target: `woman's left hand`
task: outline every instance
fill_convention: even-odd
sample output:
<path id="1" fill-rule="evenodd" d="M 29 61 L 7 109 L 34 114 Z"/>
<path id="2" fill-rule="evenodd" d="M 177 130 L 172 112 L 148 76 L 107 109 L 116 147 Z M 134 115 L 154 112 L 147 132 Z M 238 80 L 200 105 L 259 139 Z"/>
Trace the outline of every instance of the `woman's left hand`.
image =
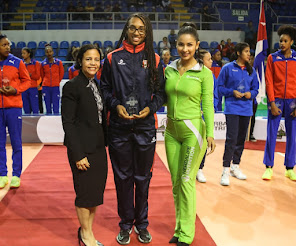
<path id="1" fill-rule="evenodd" d="M 17 93 L 16 89 L 11 86 L 4 86 L 6 87 L 2 87 L 2 93 L 3 93 L 8 96 L 13 95 L 15 95 Z"/>
<path id="2" fill-rule="evenodd" d="M 216 145 L 213 137 L 207 137 L 208 147 L 209 148 L 211 149 L 210 152 L 207 153 L 207 155 L 208 155 L 214 152 Z"/>
<path id="3" fill-rule="evenodd" d="M 251 93 L 250 92 L 246 92 L 245 91 L 244 96 L 246 99 L 250 99 L 251 97 Z"/>
<path id="4" fill-rule="evenodd" d="M 149 107 L 145 107 L 142 111 L 139 112 L 139 115 L 133 114 L 133 115 L 135 119 L 139 119 L 147 117 L 150 112 L 150 108 Z"/>

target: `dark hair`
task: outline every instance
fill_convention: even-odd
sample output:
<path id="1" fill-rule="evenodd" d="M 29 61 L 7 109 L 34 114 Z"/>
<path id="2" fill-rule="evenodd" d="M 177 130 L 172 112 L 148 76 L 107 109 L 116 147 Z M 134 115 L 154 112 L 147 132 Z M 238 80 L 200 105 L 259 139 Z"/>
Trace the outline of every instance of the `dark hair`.
<path id="1" fill-rule="evenodd" d="M 0 40 L 4 38 L 7 38 L 7 36 L 3 34 L 0 34 Z"/>
<path id="2" fill-rule="evenodd" d="M 100 55 L 100 59 L 102 59 L 102 55 L 100 50 L 97 45 L 91 44 L 85 44 L 87 45 L 83 45 L 79 50 L 77 55 L 76 60 L 74 67 L 74 68 L 78 70 L 79 69 L 81 69 L 82 65 L 81 65 L 83 57 L 85 52 L 92 49 L 96 49 L 99 53 Z"/>
<path id="3" fill-rule="evenodd" d="M 196 58 L 198 62 L 198 63 L 203 64 L 203 60 L 204 56 L 208 53 L 210 54 L 210 52 L 206 50 L 202 49 L 199 49 L 196 54 Z"/>
<path id="4" fill-rule="evenodd" d="M 49 44 L 45 44 L 45 49 L 51 48 L 53 50 L 52 46 Z"/>
<path id="5" fill-rule="evenodd" d="M 291 39 L 292 40 L 296 41 L 296 28 L 292 26 L 286 25 L 282 25 L 284 26 L 280 26 L 277 32 L 279 36 L 283 35 L 284 34 L 289 35 Z"/>
<path id="6" fill-rule="evenodd" d="M 178 39 L 181 35 L 185 34 L 189 34 L 193 36 L 195 39 L 197 43 L 199 40 L 199 36 L 197 30 L 197 28 L 195 24 L 191 22 L 185 22 L 180 29 L 177 36 L 178 36 Z"/>
<path id="7" fill-rule="evenodd" d="M 234 61 L 232 60 L 237 60 L 238 58 L 237 52 L 241 54 L 244 49 L 248 47 L 250 47 L 248 43 L 242 42 L 241 43 L 237 43 L 235 47 L 235 51 L 232 55 L 231 60 Z M 245 62 L 245 65 L 247 70 L 250 76 L 253 72 L 253 69 L 251 65 L 250 66 L 249 62 Z"/>
<path id="8" fill-rule="evenodd" d="M 74 58 L 75 61 L 77 56 L 77 55 L 80 49 L 78 46 L 77 48 L 73 49 L 71 53 L 73 58 Z"/>
<path id="9" fill-rule="evenodd" d="M 158 71 L 156 67 L 156 61 L 154 49 L 153 44 L 153 33 L 152 26 L 150 20 L 147 16 L 142 13 L 134 13 L 129 16 L 126 22 L 116 48 L 117 50 L 121 45 L 123 40 L 127 40 L 128 39 L 127 34 L 129 23 L 129 21 L 133 18 L 138 18 L 144 23 L 146 30 L 145 45 L 144 49 L 146 53 L 147 57 L 148 66 L 149 80 L 149 87 L 152 92 L 156 91 L 160 88 L 160 84 L 158 76 Z"/>
<path id="10" fill-rule="evenodd" d="M 33 58 L 33 53 L 32 49 L 28 48 L 29 47 L 25 47 L 21 49 L 26 51 L 30 54 L 30 58 Z"/>

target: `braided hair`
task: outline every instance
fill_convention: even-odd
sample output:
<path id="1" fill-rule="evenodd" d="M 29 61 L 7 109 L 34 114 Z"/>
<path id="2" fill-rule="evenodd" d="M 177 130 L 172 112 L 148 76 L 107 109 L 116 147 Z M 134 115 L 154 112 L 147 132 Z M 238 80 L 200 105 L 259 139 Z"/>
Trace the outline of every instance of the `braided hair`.
<path id="1" fill-rule="evenodd" d="M 145 44 L 145 45 L 144 49 L 147 56 L 148 67 L 149 79 L 149 87 L 152 92 L 157 91 L 158 91 L 160 87 L 160 83 L 158 75 L 158 71 L 156 67 L 156 62 L 154 49 L 153 44 L 153 33 L 152 26 L 150 20 L 147 16 L 142 13 L 134 13 L 129 16 L 126 22 L 116 48 L 117 50 L 121 45 L 123 40 L 127 40 L 128 39 L 127 35 L 129 23 L 132 18 L 138 18 L 143 22 L 146 29 L 146 36 L 144 40 Z"/>

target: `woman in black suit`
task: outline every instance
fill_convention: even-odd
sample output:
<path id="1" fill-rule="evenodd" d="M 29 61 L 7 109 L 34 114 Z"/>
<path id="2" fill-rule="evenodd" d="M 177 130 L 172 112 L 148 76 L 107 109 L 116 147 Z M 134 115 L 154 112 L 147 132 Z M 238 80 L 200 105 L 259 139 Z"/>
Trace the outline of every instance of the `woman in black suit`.
<path id="1" fill-rule="evenodd" d="M 84 45 L 79 50 L 76 61 L 75 68 L 80 70 L 79 75 L 66 83 L 63 88 L 62 101 L 62 121 L 65 134 L 64 144 L 67 146 L 68 157 L 73 175 L 74 187 L 76 194 L 75 205 L 78 218 L 81 226 L 78 230 L 79 245 L 96 246 L 102 244 L 97 241 L 93 235 L 92 226 L 97 206 L 102 204 L 107 175 L 107 162 L 105 146 L 106 144 L 106 116 L 101 91 L 94 78 L 100 67 L 100 52 L 96 45 Z"/>

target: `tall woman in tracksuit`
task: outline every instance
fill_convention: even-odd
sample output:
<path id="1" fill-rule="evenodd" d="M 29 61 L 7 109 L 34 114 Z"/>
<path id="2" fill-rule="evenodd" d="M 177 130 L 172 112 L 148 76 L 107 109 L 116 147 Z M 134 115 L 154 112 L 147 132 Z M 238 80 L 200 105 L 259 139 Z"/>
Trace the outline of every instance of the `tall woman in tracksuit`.
<path id="1" fill-rule="evenodd" d="M 50 45 L 46 45 L 45 50 L 46 58 L 42 61 L 41 66 L 41 73 L 43 90 L 43 94 L 46 107 L 46 114 L 52 114 L 52 112 L 55 114 L 59 114 L 60 94 L 59 86 L 62 79 L 64 75 L 64 70 L 63 66 L 62 61 L 54 57 L 54 53 L 52 48 Z"/>
<path id="2" fill-rule="evenodd" d="M 117 193 L 118 205 L 118 213 L 121 220 L 119 224 L 121 230 L 117 237 L 118 244 L 128 244 L 133 225 L 135 225 L 135 231 L 139 233 L 138 240 L 144 243 L 148 243 L 153 239 L 147 229 L 148 223 L 148 192 L 150 180 L 152 176 L 152 166 L 154 157 L 156 140 L 156 124 L 155 113 L 163 104 L 165 100 L 163 68 L 160 62 L 160 57 L 154 53 L 153 46 L 153 37 L 152 26 L 148 17 L 140 13 L 135 13 L 130 16 L 125 25 L 116 50 L 108 54 L 104 64 L 101 79 L 101 87 L 107 106 L 110 111 L 109 138 L 109 152 L 112 164 Z M 117 48 L 122 44 L 122 48 Z"/>
<path id="3" fill-rule="evenodd" d="M 25 113 L 28 114 L 38 114 L 39 110 L 38 93 L 38 88 L 37 90 L 38 82 L 37 82 L 40 78 L 40 63 L 37 61 L 33 59 L 33 51 L 30 49 L 26 47 L 25 46 L 22 50 L 22 54 L 23 60 L 30 75 L 31 79 L 31 86 L 29 89 L 22 93 L 23 107 Z"/>
<path id="4" fill-rule="evenodd" d="M 165 143 L 167 158 L 172 180 L 176 219 L 174 235 L 169 243 L 177 243 L 178 246 L 185 246 L 191 244 L 194 238 L 195 232 L 196 206 L 196 197 L 195 180 L 202 159 L 208 146 L 211 148 L 210 154 L 214 151 L 215 145 L 213 133 L 214 123 L 213 88 L 213 75 L 210 69 L 197 62 L 195 58 L 195 53 L 199 46 L 199 40 L 196 26 L 192 23 L 185 23 L 179 31 L 177 41 L 177 50 L 180 58 L 172 62 L 165 70 L 166 84 L 165 89 L 167 96 L 168 121 L 165 136 Z M 202 104 L 205 122 L 202 118 L 201 107 L 201 99 Z"/>
<path id="5" fill-rule="evenodd" d="M 249 63 L 250 59 L 250 46 L 246 43 L 238 43 L 235 47 L 235 60 L 223 66 L 218 78 L 218 89 L 220 94 L 225 97 L 225 107 L 224 112 L 226 119 L 226 123 L 227 129 L 226 134 L 225 149 L 223 159 L 223 167 L 224 167 L 221 179 L 220 184 L 225 186 L 229 186 L 229 174 L 241 180 L 245 180 L 248 177 L 240 171 L 239 165 L 244 147 L 245 140 L 250 118 L 253 114 L 253 108 L 252 101 L 258 93 L 259 84 L 255 70 Z M 233 164 L 230 169 L 231 162 Z"/>
<path id="6" fill-rule="evenodd" d="M 285 176 L 294 181 L 296 181 L 296 175 L 293 169 L 296 162 L 296 52 L 291 50 L 291 46 L 296 39 L 296 29 L 291 26 L 281 26 L 278 30 L 278 34 L 280 37 L 280 50 L 274 53 L 269 55 L 267 62 L 266 75 L 266 88 L 269 107 L 268 112 L 267 137 L 263 162 L 266 166 L 266 170 L 261 178 L 265 180 L 269 180 L 273 177 L 274 154 L 278 128 L 282 116 L 285 117 L 286 137 L 287 137 L 286 144 L 285 160 L 284 164 L 286 168 Z"/>
<path id="7" fill-rule="evenodd" d="M 0 188 L 3 188 L 8 182 L 6 161 L 7 163 L 6 148 L 6 141 L 7 137 L 6 132 L 7 127 L 10 138 L 13 152 L 12 155 L 13 165 L 12 163 L 13 171 L 10 186 L 16 188 L 20 186 L 20 178 L 22 170 L 22 141 L 21 137 L 22 127 L 22 109 L 23 105 L 22 100 L 21 93 L 28 89 L 31 85 L 31 80 L 28 72 L 22 60 L 10 54 L 10 42 L 5 35 L 0 35 L 0 69 L 1 67 L 0 76 L 0 149 Z"/>

